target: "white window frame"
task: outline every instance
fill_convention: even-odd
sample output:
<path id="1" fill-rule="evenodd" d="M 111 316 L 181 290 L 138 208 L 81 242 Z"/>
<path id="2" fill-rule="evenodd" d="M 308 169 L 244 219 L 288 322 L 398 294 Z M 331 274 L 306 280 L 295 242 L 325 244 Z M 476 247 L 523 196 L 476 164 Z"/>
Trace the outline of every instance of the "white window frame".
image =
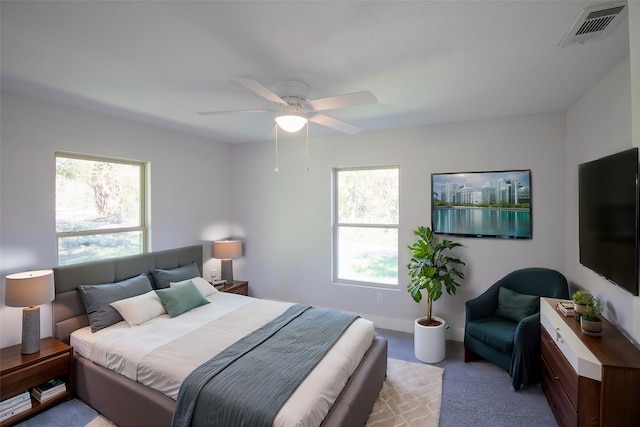
<path id="1" fill-rule="evenodd" d="M 97 162 L 121 164 L 136 166 L 140 168 L 140 210 L 139 226 L 102 229 L 91 229 L 75 231 L 56 232 L 56 256 L 57 264 L 60 265 L 59 250 L 61 238 L 113 234 L 127 232 L 142 232 L 142 240 L 141 253 L 147 253 L 149 249 L 149 232 L 148 205 L 149 201 L 147 196 L 148 170 L 148 163 L 141 161 L 129 160 L 98 156 L 64 152 L 55 152 L 56 169 L 57 167 L 57 158 L 65 158 Z M 56 199 L 57 197 L 57 188 L 56 190 Z"/>
<path id="2" fill-rule="evenodd" d="M 342 223 L 338 221 L 339 216 L 338 213 L 339 208 L 338 203 L 338 174 L 343 171 L 365 171 L 385 169 L 395 169 L 398 173 L 398 203 L 400 203 L 400 167 L 397 165 L 389 165 L 385 166 L 374 166 L 352 167 L 333 168 L 332 171 L 332 259 L 332 283 L 379 288 L 397 289 L 399 285 L 400 263 L 399 249 L 400 241 L 400 219 L 398 215 L 398 222 L 393 224 L 379 223 Z M 344 279 L 338 277 L 339 267 L 339 228 L 344 226 L 349 227 L 378 228 L 385 229 L 395 229 L 398 235 L 398 246 L 396 249 L 398 256 L 398 276 L 395 283 L 387 283 Z"/>

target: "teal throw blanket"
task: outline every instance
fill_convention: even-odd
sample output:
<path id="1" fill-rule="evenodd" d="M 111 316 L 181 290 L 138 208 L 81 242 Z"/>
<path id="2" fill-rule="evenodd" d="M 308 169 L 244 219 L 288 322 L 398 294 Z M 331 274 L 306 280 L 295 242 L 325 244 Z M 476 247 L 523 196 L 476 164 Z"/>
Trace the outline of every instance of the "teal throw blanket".
<path id="1" fill-rule="evenodd" d="M 232 427 L 237 426 L 270 427 L 282 406 L 305 378 L 357 317 L 336 311 L 300 305 L 294 305 L 277 318 L 237 342 L 193 371 L 185 380 L 179 392 L 172 423 L 172 427 L 203 426 L 215 426 Z"/>

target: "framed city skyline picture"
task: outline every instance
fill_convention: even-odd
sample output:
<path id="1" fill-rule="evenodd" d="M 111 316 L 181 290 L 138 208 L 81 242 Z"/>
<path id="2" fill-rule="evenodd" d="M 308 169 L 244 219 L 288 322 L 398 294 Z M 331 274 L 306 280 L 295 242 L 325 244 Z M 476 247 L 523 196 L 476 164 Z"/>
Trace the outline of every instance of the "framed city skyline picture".
<path id="1" fill-rule="evenodd" d="M 440 173 L 431 174 L 432 213 L 431 220 L 433 233 L 460 236 L 517 239 L 532 239 L 532 209 L 531 170 L 507 170 L 505 171 L 495 171 Z"/>

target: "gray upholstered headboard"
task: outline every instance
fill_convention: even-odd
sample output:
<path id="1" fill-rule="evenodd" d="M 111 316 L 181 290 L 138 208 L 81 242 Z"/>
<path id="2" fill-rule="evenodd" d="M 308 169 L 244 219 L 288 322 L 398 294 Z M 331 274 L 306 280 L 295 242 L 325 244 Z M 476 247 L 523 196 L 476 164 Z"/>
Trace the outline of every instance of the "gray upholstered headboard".
<path id="1" fill-rule="evenodd" d="M 195 245 L 186 247 L 112 259 L 58 267 L 54 268 L 55 291 L 56 297 L 53 304 L 54 332 L 55 337 L 67 343 L 73 331 L 88 325 L 88 318 L 77 289 L 78 285 L 92 285 L 113 283 L 145 273 L 149 274 L 153 268 L 170 269 L 196 262 L 201 273 L 203 261 L 203 245 Z"/>

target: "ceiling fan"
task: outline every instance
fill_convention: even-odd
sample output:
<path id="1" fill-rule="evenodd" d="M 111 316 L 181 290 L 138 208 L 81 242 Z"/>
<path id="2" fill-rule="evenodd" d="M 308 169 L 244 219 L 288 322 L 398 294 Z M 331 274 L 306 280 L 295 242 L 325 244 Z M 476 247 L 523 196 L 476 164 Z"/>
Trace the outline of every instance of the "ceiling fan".
<path id="1" fill-rule="evenodd" d="M 271 112 L 275 113 L 275 120 L 278 126 L 285 131 L 293 133 L 299 131 L 309 121 L 334 129 L 347 134 L 354 134 L 359 132 L 361 128 L 350 123 L 322 114 L 317 113 L 321 111 L 377 103 L 375 96 L 370 91 L 364 91 L 311 100 L 309 100 L 310 86 L 303 82 L 297 81 L 288 81 L 277 84 L 273 91 L 267 88 L 255 80 L 246 78 L 234 77 L 234 80 L 253 92 L 274 103 L 278 107 L 271 109 L 263 109 L 220 111 L 198 112 L 199 115 L 213 115 L 243 113 L 256 113 Z"/>

